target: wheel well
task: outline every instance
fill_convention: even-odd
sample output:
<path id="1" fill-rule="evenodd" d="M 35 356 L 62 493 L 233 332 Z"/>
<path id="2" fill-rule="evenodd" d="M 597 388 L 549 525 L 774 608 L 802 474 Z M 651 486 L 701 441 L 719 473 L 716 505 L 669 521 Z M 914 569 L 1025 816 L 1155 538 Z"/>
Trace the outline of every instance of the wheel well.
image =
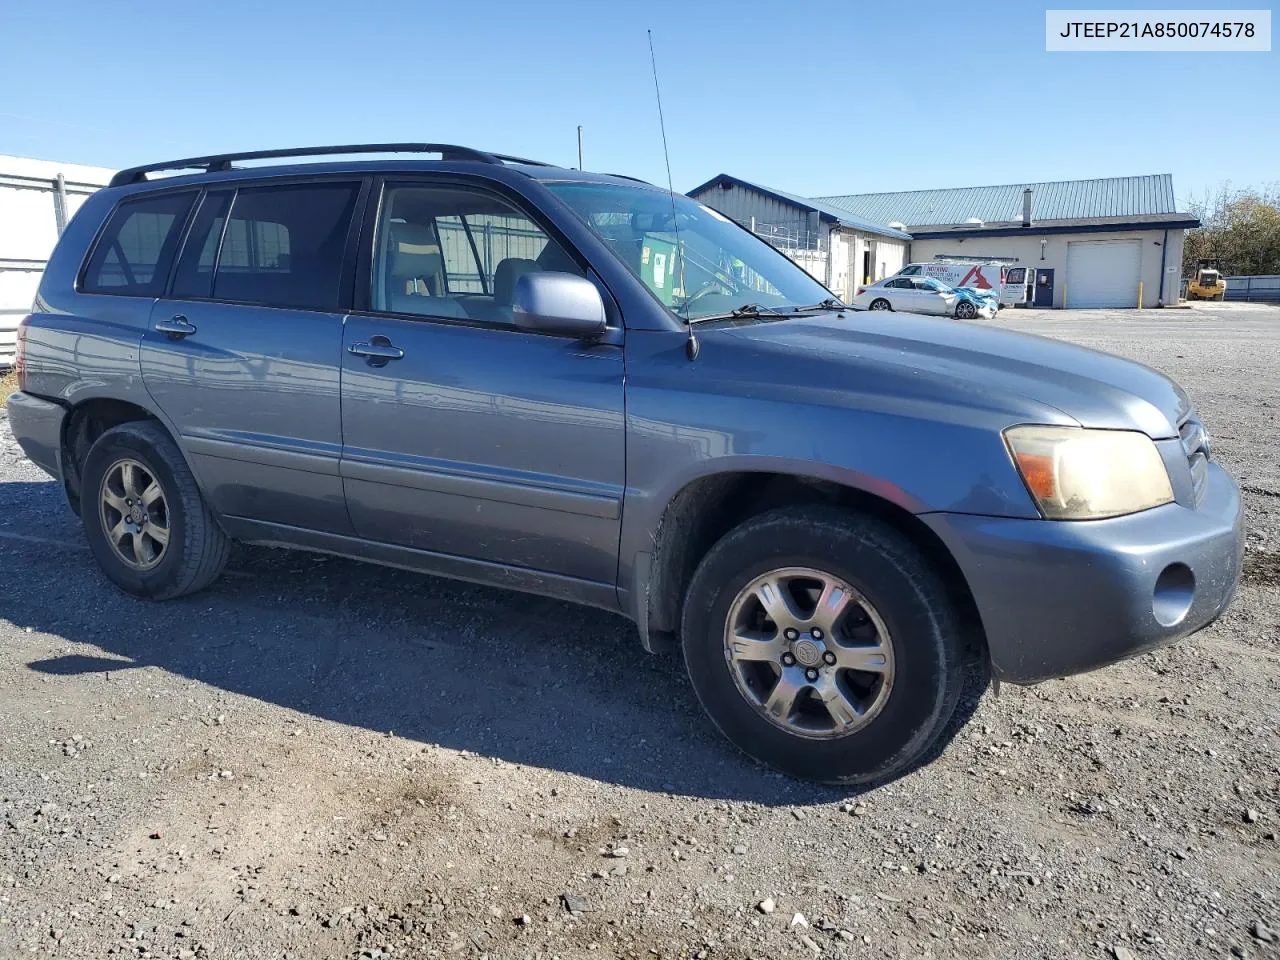
<path id="1" fill-rule="evenodd" d="M 748 518 L 778 507 L 827 503 L 879 518 L 903 534 L 928 558 L 944 582 L 964 626 L 967 640 L 977 653 L 986 649 L 981 620 L 966 580 L 950 551 L 931 529 L 910 512 L 879 496 L 829 481 L 784 474 L 762 473 L 734 473 L 701 478 L 682 489 L 667 507 L 658 530 L 649 578 L 648 628 L 658 641 L 653 647 L 663 646 L 678 635 L 685 592 L 699 562 L 719 539 Z"/>
<path id="2" fill-rule="evenodd" d="M 64 420 L 62 438 L 62 465 L 65 489 L 68 500 L 74 510 L 79 513 L 82 469 L 89 451 L 95 441 L 108 430 L 125 422 L 156 419 L 146 409 L 128 402 L 112 399 L 91 399 L 73 408 Z"/>

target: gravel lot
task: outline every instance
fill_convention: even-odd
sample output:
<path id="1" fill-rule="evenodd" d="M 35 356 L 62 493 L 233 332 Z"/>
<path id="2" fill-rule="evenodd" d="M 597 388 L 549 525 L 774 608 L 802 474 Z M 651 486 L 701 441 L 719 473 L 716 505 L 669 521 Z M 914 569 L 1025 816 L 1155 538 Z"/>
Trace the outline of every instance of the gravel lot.
<path id="1" fill-rule="evenodd" d="M 744 762 L 705 723 L 675 662 L 646 656 L 623 619 L 549 601 L 324 558 L 244 549 L 215 589 L 183 601 L 154 606 L 121 596 L 97 574 L 57 487 L 25 461 L 0 421 L 0 873 L 0 955 L 87 957 L 772 957 L 1151 958 L 1280 956 L 1280 463 L 1280 308 L 1226 304 L 1140 314 L 1010 311 L 994 322 L 1122 353 L 1169 372 L 1189 389 L 1214 435 L 1218 454 L 1246 487 L 1250 551 L 1240 595 L 1222 622 L 1179 645 L 1091 675 L 987 695 L 937 762 L 888 786 L 853 797 L 789 781 Z"/>

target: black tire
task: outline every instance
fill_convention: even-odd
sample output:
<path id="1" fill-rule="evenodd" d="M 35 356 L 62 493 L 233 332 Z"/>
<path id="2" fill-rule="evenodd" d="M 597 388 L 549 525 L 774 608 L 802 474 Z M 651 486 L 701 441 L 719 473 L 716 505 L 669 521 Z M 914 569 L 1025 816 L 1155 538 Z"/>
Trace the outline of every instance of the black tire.
<path id="1" fill-rule="evenodd" d="M 932 565 L 906 537 L 878 519 L 829 507 L 795 507 L 770 511 L 746 521 L 715 544 L 698 566 L 687 591 L 682 618 L 682 640 L 687 669 L 700 702 L 720 731 L 746 754 L 794 777 L 837 784 L 869 784 L 890 779 L 927 758 L 945 731 L 966 685 L 966 643 L 948 592 Z M 879 712 L 861 728 L 835 739 L 811 739 L 792 733 L 768 719 L 740 690 L 726 658 L 725 623 L 736 596 L 758 576 L 779 568 L 807 566 L 825 570 L 854 588 L 876 607 L 889 632 L 894 662 L 893 682 Z"/>
<path id="2" fill-rule="evenodd" d="M 105 574 L 122 590 L 135 596 L 158 600 L 172 599 L 202 590 L 218 578 L 228 559 L 231 542 L 205 504 L 187 464 L 167 431 L 155 421 L 129 422 L 108 430 L 92 445 L 83 466 L 80 508 L 83 527 L 92 553 Z M 124 459 L 140 463 L 161 487 L 166 511 L 168 541 L 153 568 L 143 570 L 133 568 L 117 551 L 108 535 L 102 509 L 102 484 L 107 472 Z"/>
<path id="3" fill-rule="evenodd" d="M 966 320 L 975 318 L 977 314 L 977 308 L 971 303 L 967 301 L 962 301 L 956 306 L 955 315 L 958 319 Z"/>
<path id="4" fill-rule="evenodd" d="M 870 303 L 869 310 L 892 310 L 892 305 L 886 298 L 877 298 Z"/>

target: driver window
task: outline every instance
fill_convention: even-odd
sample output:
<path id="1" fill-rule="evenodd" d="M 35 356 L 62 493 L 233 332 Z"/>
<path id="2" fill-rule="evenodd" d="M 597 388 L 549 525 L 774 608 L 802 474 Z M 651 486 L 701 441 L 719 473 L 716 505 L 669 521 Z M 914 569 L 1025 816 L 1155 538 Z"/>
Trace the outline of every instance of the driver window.
<path id="1" fill-rule="evenodd" d="M 528 273 L 551 270 L 585 276 L 583 269 L 531 219 L 503 199 L 478 190 L 443 186 L 404 186 L 387 188 L 378 225 L 374 255 L 371 304 L 374 310 L 416 316 L 509 324 L 513 318 L 512 301 L 518 279 Z"/>

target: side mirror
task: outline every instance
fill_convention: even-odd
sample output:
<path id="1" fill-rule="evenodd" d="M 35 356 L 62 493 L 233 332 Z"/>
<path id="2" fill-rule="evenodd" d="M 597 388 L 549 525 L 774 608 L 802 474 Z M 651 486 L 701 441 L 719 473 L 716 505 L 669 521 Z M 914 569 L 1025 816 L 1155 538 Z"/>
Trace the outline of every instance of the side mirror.
<path id="1" fill-rule="evenodd" d="M 517 281 L 513 295 L 513 317 L 515 325 L 523 329 L 587 339 L 600 336 L 606 330 L 606 314 L 602 297 L 593 283 L 574 274 L 550 271 L 538 271 L 524 274 Z"/>

